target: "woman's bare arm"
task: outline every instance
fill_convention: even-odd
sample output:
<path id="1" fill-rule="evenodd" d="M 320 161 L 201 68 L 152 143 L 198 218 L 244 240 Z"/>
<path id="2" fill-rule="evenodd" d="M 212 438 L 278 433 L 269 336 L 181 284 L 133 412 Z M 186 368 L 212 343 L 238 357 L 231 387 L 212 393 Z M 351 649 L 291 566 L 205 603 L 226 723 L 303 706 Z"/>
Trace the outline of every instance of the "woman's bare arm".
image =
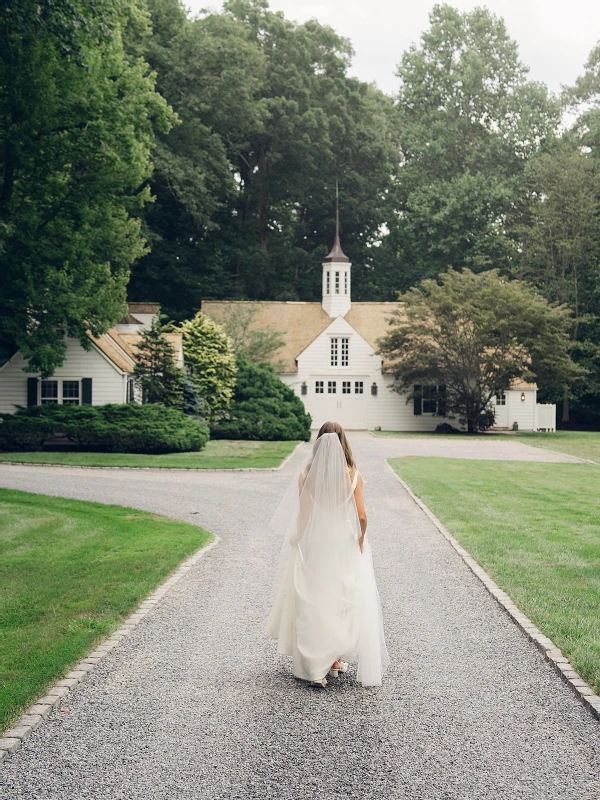
<path id="1" fill-rule="evenodd" d="M 362 552 L 363 547 L 364 538 L 367 528 L 367 517 L 364 503 L 363 488 L 363 482 L 362 477 L 359 472 L 357 480 L 357 484 L 354 493 L 358 517 L 361 529 L 361 536 L 359 539 L 359 545 Z"/>

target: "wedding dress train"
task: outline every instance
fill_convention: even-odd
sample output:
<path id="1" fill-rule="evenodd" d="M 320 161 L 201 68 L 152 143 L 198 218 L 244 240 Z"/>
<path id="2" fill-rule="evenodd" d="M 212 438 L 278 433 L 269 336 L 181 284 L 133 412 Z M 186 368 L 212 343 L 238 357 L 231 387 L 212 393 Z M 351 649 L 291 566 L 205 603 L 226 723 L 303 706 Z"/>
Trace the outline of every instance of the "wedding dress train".
<path id="1" fill-rule="evenodd" d="M 358 663 L 357 678 L 365 686 L 381 686 L 382 674 L 388 661 L 381 612 L 369 542 L 365 537 L 362 553 L 358 542 L 361 532 L 354 497 L 358 472 L 352 481 L 337 433 L 326 433 L 316 440 L 313 455 L 301 474 L 295 502 L 288 501 L 292 518 L 287 525 L 286 538 L 290 546 L 287 562 L 267 624 L 267 632 L 277 640 L 279 653 L 292 656 L 294 676 L 310 681 L 320 681 L 337 659 Z M 275 518 L 281 520 L 281 508 Z"/>

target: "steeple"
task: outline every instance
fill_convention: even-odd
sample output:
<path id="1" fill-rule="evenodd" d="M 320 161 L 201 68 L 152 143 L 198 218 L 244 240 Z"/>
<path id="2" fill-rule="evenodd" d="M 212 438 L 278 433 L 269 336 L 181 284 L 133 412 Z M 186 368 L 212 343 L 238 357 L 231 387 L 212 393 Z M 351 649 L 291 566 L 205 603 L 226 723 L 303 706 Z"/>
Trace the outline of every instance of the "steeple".
<path id="1" fill-rule="evenodd" d="M 344 316 L 351 308 L 350 280 L 350 271 L 351 263 L 341 248 L 339 232 L 339 196 L 338 185 L 336 180 L 336 224 L 334 244 L 330 252 L 325 258 L 323 262 L 322 295 L 322 307 L 330 317 Z"/>
<path id="2" fill-rule="evenodd" d="M 349 262 L 349 260 L 341 248 L 339 232 L 339 194 L 338 183 L 336 180 L 336 223 L 334 244 L 329 254 L 324 258 L 324 263 L 339 262 Z"/>

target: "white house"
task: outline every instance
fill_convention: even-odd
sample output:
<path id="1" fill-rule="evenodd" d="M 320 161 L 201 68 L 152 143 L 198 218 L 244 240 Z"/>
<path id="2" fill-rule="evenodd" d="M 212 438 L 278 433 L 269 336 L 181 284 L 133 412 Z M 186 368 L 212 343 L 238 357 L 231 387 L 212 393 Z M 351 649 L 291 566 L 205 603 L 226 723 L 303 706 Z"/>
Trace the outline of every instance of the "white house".
<path id="1" fill-rule="evenodd" d="M 419 387 L 418 397 L 407 405 L 406 398 L 392 391 L 393 377 L 376 351 L 378 339 L 387 333 L 389 317 L 398 304 L 393 302 L 351 302 L 351 264 L 341 248 L 337 225 L 334 246 L 323 262 L 322 287 L 322 302 L 249 302 L 256 310 L 255 327 L 281 330 L 286 344 L 273 358 L 281 379 L 295 391 L 312 417 L 313 428 L 319 428 L 326 420 L 336 420 L 349 429 L 374 429 L 406 431 L 432 431 L 443 420 L 439 415 L 444 394 L 429 386 Z M 519 430 L 554 429 L 555 406 L 538 406 L 536 401 L 537 387 L 533 384 L 518 383 L 496 399 L 497 428 L 512 428 L 516 421 Z M 246 302 L 204 300 L 201 309 L 218 322 L 225 318 L 228 305 Z"/>
<path id="2" fill-rule="evenodd" d="M 140 338 L 140 331 L 150 328 L 159 311 L 159 303 L 129 303 L 127 316 L 100 338 L 89 335 L 91 346 L 89 350 L 84 349 L 78 339 L 70 338 L 66 340 L 67 349 L 65 361 L 61 367 L 56 369 L 51 378 L 42 379 L 40 375 L 25 371 L 28 364 L 19 351 L 0 368 L 0 413 L 13 413 L 17 406 L 25 406 L 49 404 L 86 404 L 99 405 L 110 403 L 141 402 L 139 389 L 133 380 L 136 354 L 135 347 Z M 173 345 L 178 366 L 184 366 L 181 334 L 167 334 Z"/>

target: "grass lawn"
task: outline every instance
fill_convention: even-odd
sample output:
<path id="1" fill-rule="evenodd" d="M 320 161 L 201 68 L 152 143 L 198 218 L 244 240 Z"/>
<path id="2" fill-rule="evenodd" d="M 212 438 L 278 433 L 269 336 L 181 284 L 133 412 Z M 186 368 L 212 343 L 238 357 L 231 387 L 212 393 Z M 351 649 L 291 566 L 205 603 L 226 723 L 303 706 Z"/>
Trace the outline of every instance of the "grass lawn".
<path id="1" fill-rule="evenodd" d="M 0 462 L 5 461 L 44 464 L 56 464 L 76 466 L 105 466 L 206 469 L 223 468 L 266 468 L 277 467 L 292 451 L 298 443 L 297 441 L 246 441 L 216 440 L 208 442 L 203 451 L 155 455 L 112 453 L 68 452 L 0 452 Z"/>
<path id="2" fill-rule="evenodd" d="M 0 732 L 13 722 L 20 712 L 100 641 L 116 629 L 125 617 L 175 569 L 181 561 L 211 540 L 209 532 L 188 523 L 128 508 L 57 498 L 0 488 Z"/>
<path id="3" fill-rule="evenodd" d="M 586 680 L 599 692 L 600 684 L 600 467 L 583 464 L 558 464 L 408 457 L 390 460 L 391 465 L 519 607 L 565 654 Z"/>
<path id="4" fill-rule="evenodd" d="M 380 431 L 374 432 L 376 436 L 414 438 L 433 437 L 441 439 L 467 439 L 471 441 L 487 441 L 492 439 L 517 440 L 533 446 L 549 449 L 580 457 L 600 463 L 600 431 L 558 431 L 554 433 L 545 433 L 523 432 L 514 434 L 490 433 L 473 435 L 461 434 L 437 434 L 430 432 L 413 433 L 413 432 Z"/>

